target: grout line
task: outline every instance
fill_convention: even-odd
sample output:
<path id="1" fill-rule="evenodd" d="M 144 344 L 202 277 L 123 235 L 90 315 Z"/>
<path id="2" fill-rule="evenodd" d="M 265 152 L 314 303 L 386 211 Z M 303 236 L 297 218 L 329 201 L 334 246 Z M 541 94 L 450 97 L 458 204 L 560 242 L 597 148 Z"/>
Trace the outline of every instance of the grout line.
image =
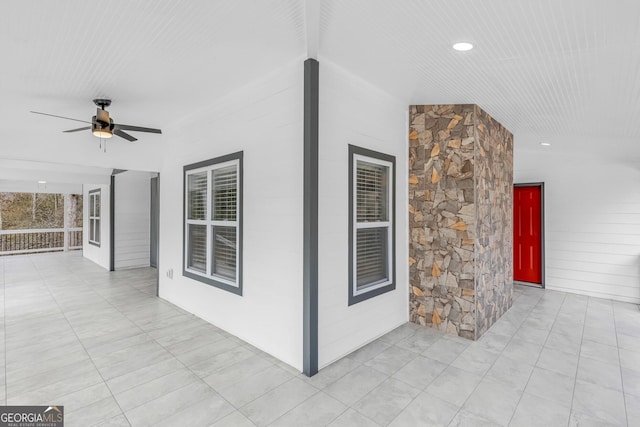
<path id="1" fill-rule="evenodd" d="M 614 326 L 614 331 L 616 342 L 616 347 L 618 355 L 618 362 L 620 370 L 621 385 L 621 389 L 623 401 L 623 403 L 625 410 L 625 419 L 628 425 L 629 421 L 629 412 L 627 408 L 627 402 L 624 384 L 625 383 L 624 379 L 624 375 L 622 373 L 623 368 L 620 357 L 620 348 L 617 336 L 617 329 L 616 312 L 615 305 L 611 300 L 611 307 L 613 316 Z M 640 310 L 640 306 L 638 306 L 639 311 Z"/>
<path id="2" fill-rule="evenodd" d="M 584 315 L 582 321 L 582 330 L 579 350 L 578 355 L 578 359 L 576 367 L 576 372 L 574 380 L 574 384 L 572 393 L 570 410 L 569 415 L 569 419 L 566 425 L 569 427 L 571 423 L 571 415 L 573 412 L 573 404 L 575 397 L 575 392 L 580 364 L 582 350 L 582 346 L 584 341 L 584 332 L 588 310 L 589 302 L 592 297 L 587 297 L 587 304 Z"/>
<path id="3" fill-rule="evenodd" d="M 81 345 L 95 369 L 97 374 L 98 374 L 109 391 L 114 401 L 129 424 L 131 424 L 125 414 L 110 388 L 108 387 L 107 383 L 102 374 L 96 365 L 91 355 L 87 350 L 84 344 L 78 335 L 75 329 L 67 317 L 65 312 L 60 305 L 58 301 L 50 290 L 49 286 L 42 276 L 36 263 L 33 262 L 34 269 L 37 271 L 44 285 L 73 332 L 80 345 Z M 84 287 L 89 285 L 83 277 L 79 276 Z M 103 296 L 94 291 L 96 294 L 104 300 Z M 104 420 L 105 422 L 111 418 L 108 418 Z M 83 408 L 75 408 L 78 410 Z M 68 413 L 74 412 L 72 411 Z"/>
<path id="4" fill-rule="evenodd" d="M 514 410 L 507 424 L 508 425 L 511 423 L 519 405 L 526 391 L 526 389 L 535 370 L 540 357 L 545 348 L 545 345 L 548 340 L 554 325 L 560 312 L 566 296 L 562 298 L 562 302 L 557 309 L 554 320 L 541 347 L 542 347 L 528 377 L 527 381 L 524 386 Z M 535 307 L 537 307 L 541 300 L 544 298 L 544 293 L 536 303 L 531 309 L 527 315 L 527 320 Z M 519 331 L 522 326 L 522 323 L 518 330 Z M 517 330 L 514 334 L 514 337 L 517 333 Z M 542 287 L 541 289 L 543 292 L 544 290 Z"/>

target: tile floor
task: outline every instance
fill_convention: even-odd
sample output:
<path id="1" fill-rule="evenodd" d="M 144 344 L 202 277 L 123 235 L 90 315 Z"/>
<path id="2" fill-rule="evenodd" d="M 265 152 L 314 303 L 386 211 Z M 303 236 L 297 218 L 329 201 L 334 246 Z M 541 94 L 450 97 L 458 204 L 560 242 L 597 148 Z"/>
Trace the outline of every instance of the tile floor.
<path id="1" fill-rule="evenodd" d="M 155 297 L 155 272 L 149 268 L 108 273 L 75 253 L 0 258 L 0 274 L 3 347 L 0 354 L 6 370 L 1 374 L 0 400 L 10 405 L 65 405 L 66 426 L 292 426 L 625 426 L 640 426 L 640 312 L 637 305 L 516 286 L 514 306 L 478 343 L 443 335 L 406 324 L 308 378 L 229 334 Z"/>

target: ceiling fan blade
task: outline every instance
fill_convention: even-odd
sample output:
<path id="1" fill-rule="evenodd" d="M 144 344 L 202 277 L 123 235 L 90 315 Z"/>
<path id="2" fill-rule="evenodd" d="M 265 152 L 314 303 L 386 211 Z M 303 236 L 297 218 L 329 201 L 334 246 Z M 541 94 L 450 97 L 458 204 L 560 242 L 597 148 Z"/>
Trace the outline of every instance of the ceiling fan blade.
<path id="1" fill-rule="evenodd" d="M 127 130 L 131 131 L 135 131 L 153 133 L 161 134 L 162 133 L 160 129 L 149 128 L 143 127 L 135 126 L 120 124 L 114 124 L 114 128 L 117 129 Z"/>
<path id="2" fill-rule="evenodd" d="M 43 115 L 48 116 L 65 119 L 80 122 L 87 123 L 91 124 L 92 122 L 84 120 L 82 120 L 61 116 L 45 113 L 33 111 L 30 111 L 31 113 Z"/>
<path id="3" fill-rule="evenodd" d="M 83 127 L 69 130 L 62 131 L 65 133 L 75 132 L 80 131 L 87 130 L 91 129 L 91 126 L 85 126 L 87 127 Z"/>
<path id="4" fill-rule="evenodd" d="M 123 138 L 131 142 L 135 141 L 138 139 L 128 134 L 117 128 L 114 128 L 113 133 L 118 136 Z"/>

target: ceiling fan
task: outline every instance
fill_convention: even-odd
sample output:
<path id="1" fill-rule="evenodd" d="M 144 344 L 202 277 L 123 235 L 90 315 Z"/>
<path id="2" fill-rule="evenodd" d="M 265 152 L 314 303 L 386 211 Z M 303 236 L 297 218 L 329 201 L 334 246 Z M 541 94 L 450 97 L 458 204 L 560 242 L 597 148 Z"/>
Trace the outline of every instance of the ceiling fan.
<path id="1" fill-rule="evenodd" d="M 110 118 L 109 113 L 105 108 L 111 105 L 111 99 L 94 99 L 93 102 L 98 108 L 95 116 L 93 116 L 91 121 L 82 120 L 45 113 L 33 111 L 30 112 L 32 113 L 65 119 L 91 124 L 89 126 L 63 131 L 64 133 L 76 132 L 90 129 L 94 136 L 101 138 L 111 138 L 114 134 L 131 142 L 135 141 L 138 139 L 123 131 L 131 131 L 153 133 L 162 134 L 161 130 L 158 129 L 114 123 L 113 119 Z"/>

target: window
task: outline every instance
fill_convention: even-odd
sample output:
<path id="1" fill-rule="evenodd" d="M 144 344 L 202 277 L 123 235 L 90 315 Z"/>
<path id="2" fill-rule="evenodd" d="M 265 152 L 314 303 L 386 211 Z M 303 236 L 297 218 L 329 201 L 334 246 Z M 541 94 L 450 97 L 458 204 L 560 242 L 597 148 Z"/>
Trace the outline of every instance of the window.
<path id="1" fill-rule="evenodd" d="M 187 277 L 242 295 L 241 265 L 242 261 L 242 152 L 240 152 L 183 167 L 185 188 L 184 199 L 185 210 L 184 231 L 184 263 L 183 274 Z"/>
<path id="2" fill-rule="evenodd" d="M 101 215 L 101 189 L 89 191 L 89 233 L 88 242 L 93 245 L 100 247 Z"/>
<path id="3" fill-rule="evenodd" d="M 350 145 L 349 150 L 349 271 L 349 306 L 354 304 L 395 289 L 395 157 Z"/>

